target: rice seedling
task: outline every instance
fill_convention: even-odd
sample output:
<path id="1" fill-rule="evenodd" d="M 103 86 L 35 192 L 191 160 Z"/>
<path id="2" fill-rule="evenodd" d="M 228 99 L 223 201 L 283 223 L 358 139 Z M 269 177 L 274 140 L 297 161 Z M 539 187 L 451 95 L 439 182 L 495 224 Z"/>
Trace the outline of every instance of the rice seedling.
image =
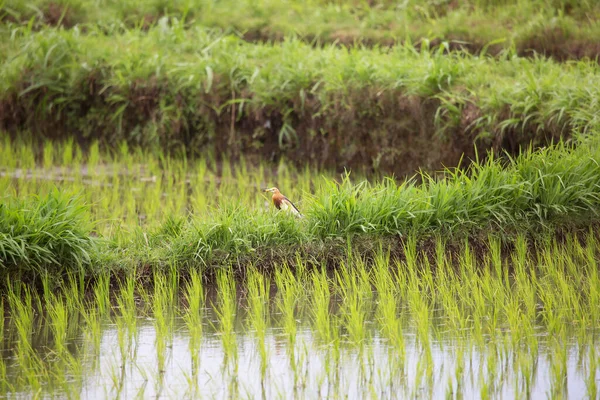
<path id="1" fill-rule="evenodd" d="M 199 353 L 202 340 L 203 328 L 202 324 L 203 310 L 205 303 L 205 298 L 204 287 L 202 283 L 202 279 L 198 271 L 194 270 L 192 272 L 184 294 L 187 304 L 187 308 L 183 317 L 186 323 L 189 334 L 189 349 L 191 357 L 192 367 L 192 373 L 191 378 L 196 386 L 200 362 Z"/>
<path id="2" fill-rule="evenodd" d="M 283 318 L 283 328 L 289 342 L 289 348 L 293 349 L 296 342 L 297 327 L 296 316 L 296 309 L 298 300 L 302 290 L 301 283 L 292 271 L 288 265 L 284 265 L 281 269 L 276 270 L 274 279 L 278 292 L 276 300 L 277 307 Z M 302 262 L 297 265 L 301 266 Z"/>
<path id="3" fill-rule="evenodd" d="M 81 313 L 83 321 L 85 324 L 85 335 L 88 343 L 90 343 L 92 347 L 90 352 L 96 355 L 100 348 L 102 336 L 102 314 L 94 307 L 90 307 L 90 309 L 85 311 Z M 95 362 L 99 363 L 99 358 L 94 358 Z M 98 367 L 98 363 L 94 366 Z"/>
<path id="4" fill-rule="evenodd" d="M 152 312 L 156 337 L 155 343 L 157 355 L 158 368 L 159 374 L 165 373 L 165 356 L 168 344 L 169 337 L 173 327 L 173 323 L 172 319 L 173 313 L 172 306 L 173 306 L 171 294 L 170 295 L 166 276 L 161 274 L 154 275 L 154 293 L 152 297 Z"/>
<path id="5" fill-rule="evenodd" d="M 343 317 L 343 324 L 348 334 L 348 339 L 362 350 L 362 344 L 368 339 L 368 334 L 365 330 L 365 325 L 367 317 L 367 303 L 370 302 L 372 295 L 369 277 L 363 261 L 357 260 L 352 271 L 343 263 L 336 272 L 336 279 L 337 283 L 336 288 L 342 298 L 340 311 Z M 361 350 L 360 356 L 363 355 Z"/>
<path id="6" fill-rule="evenodd" d="M 237 311 L 236 284 L 230 269 L 222 269 L 217 274 L 218 299 L 215 311 L 217 315 L 219 324 L 218 331 L 221 336 L 222 345 L 224 350 L 225 365 L 229 365 L 230 362 L 233 367 L 235 377 L 237 373 L 237 367 L 238 363 L 237 356 L 237 342 L 235 330 L 235 323 Z"/>
<path id="7" fill-rule="evenodd" d="M 14 326 L 17 336 L 16 355 L 19 366 L 20 366 L 19 383 L 23 382 L 27 384 L 33 393 L 41 392 L 41 381 L 44 377 L 45 372 L 42 362 L 33 349 L 31 337 L 33 330 L 33 322 L 34 312 L 32 304 L 32 294 L 26 287 L 15 287 L 11 285 L 8 290 L 8 302 Z"/>
<path id="8" fill-rule="evenodd" d="M 99 316 L 104 316 L 109 311 L 110 307 L 110 296 L 109 292 L 110 288 L 110 279 L 109 275 L 105 272 L 96 275 L 96 281 L 93 287 L 93 300 L 91 301 L 93 305 L 98 311 Z"/>
<path id="9" fill-rule="evenodd" d="M 377 295 L 377 318 L 383 334 L 387 339 L 395 350 L 395 354 L 394 358 L 398 358 L 400 363 L 403 363 L 405 356 L 405 343 L 402 328 L 402 323 L 399 317 L 398 305 L 396 300 L 398 290 L 394 285 L 394 281 L 390 267 L 389 253 L 387 254 L 380 250 L 374 263 L 373 274 L 374 285 Z"/>
<path id="10" fill-rule="evenodd" d="M 57 296 L 46 297 L 46 304 L 49 320 L 49 324 L 53 332 L 54 346 L 59 357 L 63 355 L 66 351 L 67 329 L 69 322 L 67 308 L 62 298 Z"/>
<path id="11" fill-rule="evenodd" d="M 14 326 L 19 338 L 18 342 L 22 351 L 27 352 L 30 348 L 31 344 L 30 335 L 33 330 L 32 326 L 33 322 L 34 312 L 31 293 L 27 288 L 19 286 L 15 287 L 10 284 L 7 295 L 9 308 L 14 319 Z"/>
<path id="12" fill-rule="evenodd" d="M 312 274 L 312 291 L 311 295 L 312 301 L 312 319 L 314 328 L 318 337 L 326 344 L 332 343 L 337 333 L 333 329 L 330 310 L 330 304 L 332 295 L 331 293 L 329 281 L 324 270 L 319 273 Z"/>
<path id="13" fill-rule="evenodd" d="M 249 310 L 249 325 L 253 330 L 255 335 L 260 361 L 260 371 L 261 379 L 264 380 L 266 375 L 268 363 L 268 352 L 266 340 L 266 334 L 269 323 L 268 319 L 269 317 L 268 311 L 270 284 L 268 278 L 264 277 L 257 269 L 251 268 L 248 272 L 247 282 Z"/>
<path id="14" fill-rule="evenodd" d="M 119 312 L 115 317 L 115 321 L 117 326 L 118 338 L 118 343 L 121 354 L 122 361 L 122 365 L 125 366 L 125 360 L 129 357 L 134 359 L 135 339 L 137 336 L 137 323 L 136 312 L 137 308 L 135 302 L 135 281 L 131 275 L 121 282 L 116 302 Z"/>

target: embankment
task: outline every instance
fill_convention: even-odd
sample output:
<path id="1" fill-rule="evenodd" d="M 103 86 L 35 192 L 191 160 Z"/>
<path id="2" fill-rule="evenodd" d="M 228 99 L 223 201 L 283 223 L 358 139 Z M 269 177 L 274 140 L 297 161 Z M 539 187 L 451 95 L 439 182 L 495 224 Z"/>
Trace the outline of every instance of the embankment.
<path id="1" fill-rule="evenodd" d="M 569 137 L 573 130 L 587 131 L 598 126 L 600 111 L 599 67 L 594 61 L 559 64 L 545 59 L 525 59 L 509 56 L 498 59 L 433 51 L 417 51 L 409 45 L 378 50 L 334 46 L 316 48 L 294 39 L 275 44 L 252 44 L 231 36 L 216 36 L 204 30 L 164 25 L 145 31 L 124 31 L 117 33 L 47 30 L 37 33 L 19 31 L 3 44 L 0 92 L 0 127 L 14 134 L 27 130 L 37 138 L 75 138 L 82 144 L 96 139 L 110 147 L 126 140 L 130 145 L 196 154 L 207 152 L 231 156 L 255 154 L 266 160 L 277 160 L 281 155 L 298 163 L 339 169 L 365 167 L 401 176 L 412 174 L 417 167 L 430 171 L 456 165 L 490 149 L 505 150 L 514 155 L 522 145 L 544 145 L 556 139 Z"/>

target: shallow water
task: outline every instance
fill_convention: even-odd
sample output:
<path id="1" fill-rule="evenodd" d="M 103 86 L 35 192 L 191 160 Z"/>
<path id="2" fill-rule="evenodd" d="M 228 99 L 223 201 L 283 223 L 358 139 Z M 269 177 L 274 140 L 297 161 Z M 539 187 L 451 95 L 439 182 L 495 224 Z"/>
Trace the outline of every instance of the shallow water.
<path id="1" fill-rule="evenodd" d="M 443 318 L 437 318 L 431 329 L 428 345 L 421 342 L 416 328 L 409 317 L 403 328 L 405 357 L 379 333 L 377 323 L 371 319 L 366 325 L 366 340 L 361 343 L 351 343 L 341 326 L 339 343 L 321 343 L 308 317 L 299 317 L 294 343 L 279 323 L 278 315 L 273 313 L 265 338 L 268 358 L 264 376 L 261 376 L 261 363 L 255 334 L 245 322 L 243 309 L 237 316 L 235 328 L 236 354 L 226 355 L 215 310 L 205 309 L 197 366 L 191 356 L 189 331 L 182 317 L 174 316 L 168 333 L 162 336 L 165 345 L 159 358 L 154 319 L 147 317 L 137 317 L 135 331 L 130 341 L 120 341 L 121 317 L 105 318 L 102 323 L 99 337 L 95 338 L 84 328 L 76 329 L 67 346 L 70 357 L 56 353 L 48 327 L 39 326 L 32 340 L 33 351 L 43 362 L 49 373 L 40 378 L 41 387 L 36 393 L 26 384 L 16 384 L 16 378 L 22 369 L 17 352 L 18 343 L 8 335 L 3 345 L 2 359 L 9 387 L 4 386 L 2 395 L 10 398 L 53 397 L 110 398 L 310 398 L 337 397 L 354 399 L 367 398 L 481 398 L 487 395 L 493 398 L 542 398 L 558 396 L 577 399 L 589 397 L 586 380 L 590 376 L 584 365 L 591 352 L 599 352 L 600 346 L 581 346 L 573 334 L 557 344 L 567 349 L 563 372 L 556 372 L 555 353 L 557 342 L 540 328 L 537 332 L 537 351 L 523 343 L 513 344 L 510 331 L 501 331 L 475 339 L 470 333 L 445 329 Z M 595 381 L 600 382 L 600 371 L 595 371 Z"/>

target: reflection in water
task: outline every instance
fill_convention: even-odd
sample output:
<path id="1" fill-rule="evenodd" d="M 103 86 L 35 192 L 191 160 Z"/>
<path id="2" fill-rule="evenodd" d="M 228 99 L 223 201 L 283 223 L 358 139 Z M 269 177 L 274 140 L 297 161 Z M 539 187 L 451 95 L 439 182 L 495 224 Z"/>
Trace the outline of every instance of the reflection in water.
<path id="1" fill-rule="evenodd" d="M 351 343 L 340 327 L 341 341 L 337 344 L 320 342 L 311 327 L 311 321 L 306 317 L 298 321 L 297 333 L 292 343 L 282 327 L 277 326 L 277 316 L 273 315 L 272 324 L 266 331 L 267 365 L 265 376 L 261 377 L 261 361 L 255 335 L 248 327 L 238 322 L 235 328 L 237 348 L 236 356 L 226 356 L 222 339 L 215 327 L 217 323 L 214 311 L 205 309 L 203 336 L 199 343 L 197 364 L 191 352 L 189 331 L 183 319 L 174 317 L 172 329 L 166 337 L 157 338 L 154 319 L 137 317 L 135 336 L 124 346 L 118 331 L 124 324 L 106 322 L 101 326 L 100 339 L 97 343 L 87 331 L 80 332 L 69 344 L 69 357 L 51 354 L 51 335 L 45 334 L 38 339 L 34 351 L 53 368 L 52 362 L 62 366 L 63 373 L 72 374 L 72 378 L 59 385 L 52 385 L 54 373 L 42 384 L 41 392 L 50 395 L 65 395 L 88 398 L 182 398 L 199 397 L 222 398 L 317 398 L 330 397 L 365 398 L 431 398 L 454 397 L 479 398 L 489 396 L 496 398 L 528 397 L 543 398 L 551 395 L 556 383 L 556 346 L 566 347 L 562 393 L 571 399 L 587 397 L 585 362 L 599 347 L 584 347 L 572 338 L 563 342 L 539 332 L 537 349 L 528 348 L 525 344 L 511 342 L 511 333 L 498 331 L 494 337 L 487 336 L 481 341 L 456 331 L 445 331 L 441 321 L 431 329 L 429 347 L 425 348 L 420 342 L 416 327 L 407 320 L 404 330 L 405 359 L 378 333 L 376 323 L 369 321 L 367 342 Z M 19 366 L 20 358 L 6 349 L 3 357 L 8 383 Z M 30 397 L 32 393 L 25 387 L 5 391 L 10 397 Z M 165 340 L 165 346 L 157 346 L 158 340 Z"/>

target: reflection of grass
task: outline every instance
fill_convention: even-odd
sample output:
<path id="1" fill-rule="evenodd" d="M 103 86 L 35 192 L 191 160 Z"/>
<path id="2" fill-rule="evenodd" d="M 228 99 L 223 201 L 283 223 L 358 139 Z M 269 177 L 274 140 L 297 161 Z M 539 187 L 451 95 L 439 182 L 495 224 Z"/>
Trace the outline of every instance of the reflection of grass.
<path id="1" fill-rule="evenodd" d="M 594 348 L 594 344 L 587 344 L 589 346 L 587 350 L 588 354 L 588 358 L 586 366 L 587 370 L 587 376 L 585 381 L 586 385 L 587 393 L 589 398 L 595 398 L 598 393 L 598 387 L 596 375 L 599 369 L 596 349 Z"/>

